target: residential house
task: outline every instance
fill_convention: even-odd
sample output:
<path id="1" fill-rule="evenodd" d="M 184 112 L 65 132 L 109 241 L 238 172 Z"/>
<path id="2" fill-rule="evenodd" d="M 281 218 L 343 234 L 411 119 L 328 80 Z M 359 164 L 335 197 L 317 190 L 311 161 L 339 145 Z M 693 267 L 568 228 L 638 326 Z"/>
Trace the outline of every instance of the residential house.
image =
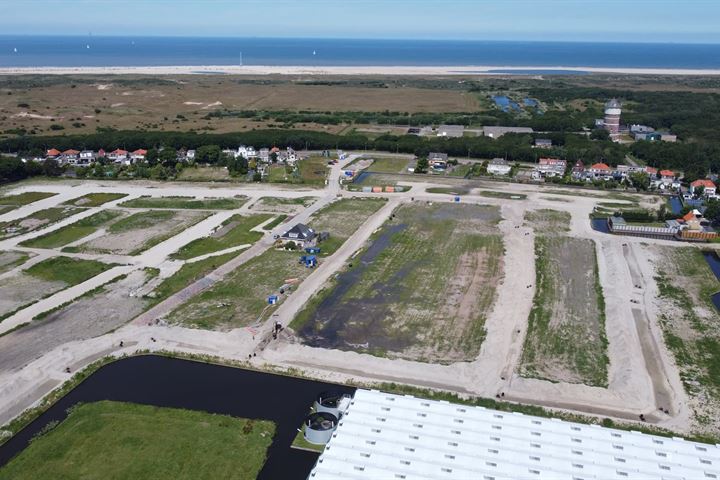
<path id="1" fill-rule="evenodd" d="M 432 152 L 428 153 L 428 166 L 435 170 L 443 170 L 447 168 L 448 155 L 444 153 Z"/>
<path id="2" fill-rule="evenodd" d="M 578 160 L 573 167 L 571 176 L 575 180 L 580 180 L 584 178 L 585 178 L 586 173 L 584 163 L 580 160 Z"/>
<path id="3" fill-rule="evenodd" d="M 539 174 L 544 177 L 550 177 L 563 176 L 565 172 L 567 165 L 567 160 L 548 158 L 541 158 L 536 168 Z"/>
<path id="4" fill-rule="evenodd" d="M 287 165 L 292 166 L 296 166 L 299 157 L 295 150 L 291 147 L 287 147 L 286 151 L 278 153 L 278 161 Z"/>
<path id="5" fill-rule="evenodd" d="M 672 183 L 676 180 L 676 176 L 675 172 L 668 170 L 663 170 L 659 171 L 660 179 L 664 182 Z"/>
<path id="6" fill-rule="evenodd" d="M 657 168 L 647 166 L 644 170 L 646 174 L 647 173 L 651 180 L 653 180 L 657 178 L 658 170 Z"/>
<path id="7" fill-rule="evenodd" d="M 129 164 L 128 155 L 128 151 L 121 149 L 117 149 L 113 151 L 108 153 L 107 154 L 107 159 L 112 162 L 122 164 Z"/>
<path id="8" fill-rule="evenodd" d="M 190 163 L 194 162 L 195 158 L 196 151 L 193 149 L 189 150 L 188 149 L 186 153 L 185 154 L 185 160 Z"/>
<path id="9" fill-rule="evenodd" d="M 495 158 L 489 162 L 487 169 L 488 174 L 495 175 L 507 175 L 511 172 L 511 167 L 507 161 L 501 158 Z"/>
<path id="10" fill-rule="evenodd" d="M 270 159 L 270 150 L 267 148 L 263 148 L 259 150 L 258 155 L 259 162 L 264 163 L 269 163 Z"/>
<path id="11" fill-rule="evenodd" d="M 59 159 L 60 163 L 73 165 L 76 164 L 79 158 L 80 152 L 74 149 L 69 149 L 61 153 Z"/>
<path id="12" fill-rule="evenodd" d="M 137 149 L 130 154 L 130 162 L 132 163 L 145 162 L 145 161 L 147 154 L 147 150 L 141 149 Z"/>
<path id="13" fill-rule="evenodd" d="M 315 245 L 317 235 L 313 229 L 302 223 L 298 223 L 289 230 L 283 233 L 279 238 L 285 245 L 292 242 L 297 246 L 301 248 L 305 248 Z"/>
<path id="14" fill-rule="evenodd" d="M 611 168 L 607 164 L 603 163 L 594 163 L 587 171 L 591 179 L 605 180 L 609 180 L 613 178 L 613 173 Z"/>
<path id="15" fill-rule="evenodd" d="M 552 146 L 552 140 L 550 139 L 545 139 L 537 138 L 539 139 L 535 139 L 534 146 L 534 148 L 551 148 Z"/>
<path id="16" fill-rule="evenodd" d="M 61 155 L 63 153 L 58 150 L 54 148 L 52 148 L 46 152 L 46 158 L 51 159 L 55 159 Z"/>
<path id="17" fill-rule="evenodd" d="M 237 150 L 235 157 L 242 157 L 248 160 L 252 159 L 257 158 L 258 154 L 254 147 L 241 145 Z"/>
<path id="18" fill-rule="evenodd" d="M 463 137 L 464 133 L 464 126 L 460 125 L 442 125 L 438 127 L 437 137 L 452 137 L 454 138 Z"/>
<path id="19" fill-rule="evenodd" d="M 79 157 L 78 164 L 81 165 L 88 165 L 94 162 L 96 158 L 96 155 L 94 151 L 90 150 L 84 150 L 80 152 Z"/>
<path id="20" fill-rule="evenodd" d="M 106 157 L 106 153 L 104 149 L 99 149 L 97 153 L 97 158 L 99 159 L 103 159 Z"/>
<path id="21" fill-rule="evenodd" d="M 696 191 L 703 186 L 704 190 L 703 195 L 708 198 L 714 198 L 717 194 L 717 190 L 715 184 L 711 180 L 707 179 L 698 179 L 690 184 L 690 192 L 692 195 L 696 195 Z"/>
<path id="22" fill-rule="evenodd" d="M 504 135 L 508 133 L 534 133 L 533 129 L 528 127 L 516 127 L 494 126 L 484 126 L 483 129 L 483 135 L 488 137 L 497 139 Z"/>

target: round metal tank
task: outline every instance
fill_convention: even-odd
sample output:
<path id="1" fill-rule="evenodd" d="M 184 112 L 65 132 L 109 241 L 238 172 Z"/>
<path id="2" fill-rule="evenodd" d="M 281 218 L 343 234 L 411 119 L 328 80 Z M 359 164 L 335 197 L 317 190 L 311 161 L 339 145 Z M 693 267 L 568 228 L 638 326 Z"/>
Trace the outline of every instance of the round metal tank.
<path id="1" fill-rule="evenodd" d="M 327 412 L 320 412 L 309 415 L 305 420 L 304 439 L 312 444 L 323 445 L 327 444 L 331 437 L 337 426 L 338 420 L 336 416 Z"/>
<path id="2" fill-rule="evenodd" d="M 314 408 L 317 413 L 324 412 L 330 413 L 339 419 L 340 413 L 339 406 L 340 402 L 346 395 L 345 393 L 337 391 L 326 391 L 319 394 L 315 402 Z"/>

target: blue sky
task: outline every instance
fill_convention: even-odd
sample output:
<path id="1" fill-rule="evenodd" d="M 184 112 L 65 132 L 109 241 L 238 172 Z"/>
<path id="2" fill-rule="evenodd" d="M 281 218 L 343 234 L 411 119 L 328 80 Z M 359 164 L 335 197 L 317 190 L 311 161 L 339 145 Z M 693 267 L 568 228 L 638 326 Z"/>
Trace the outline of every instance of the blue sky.
<path id="1" fill-rule="evenodd" d="M 720 0 L 409 0 L 0 0 L 0 34 L 40 34 L 149 35 L 305 37 L 464 39 L 671 42 L 720 43 Z"/>

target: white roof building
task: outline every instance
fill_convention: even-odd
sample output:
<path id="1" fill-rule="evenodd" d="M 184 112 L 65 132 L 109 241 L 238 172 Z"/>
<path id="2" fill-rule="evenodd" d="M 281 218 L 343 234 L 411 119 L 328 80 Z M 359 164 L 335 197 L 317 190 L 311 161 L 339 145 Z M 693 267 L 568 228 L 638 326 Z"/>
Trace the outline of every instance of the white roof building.
<path id="1" fill-rule="evenodd" d="M 309 480 L 361 479 L 376 480 L 396 479 L 415 480 L 456 479 L 468 480 L 535 479 L 569 480 L 590 479 L 720 479 L 720 448 L 716 446 L 645 434 L 494 410 L 366 390 L 358 390 L 310 475 Z"/>

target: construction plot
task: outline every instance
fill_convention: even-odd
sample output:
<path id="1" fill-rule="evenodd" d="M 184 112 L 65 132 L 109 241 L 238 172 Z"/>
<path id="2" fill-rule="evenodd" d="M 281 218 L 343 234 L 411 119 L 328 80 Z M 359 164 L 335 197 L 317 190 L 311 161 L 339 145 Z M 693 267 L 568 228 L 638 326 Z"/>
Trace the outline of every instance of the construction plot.
<path id="1" fill-rule="evenodd" d="M 311 273 L 312 269 L 306 267 L 298 261 L 299 253 L 277 250 L 270 250 L 244 264 L 207 290 L 194 297 L 169 315 L 168 322 L 198 328 L 223 330 L 251 325 L 268 317 L 275 308 L 267 302 L 270 295 L 279 295 L 280 299 L 291 291 Z"/>
<path id="2" fill-rule="evenodd" d="M 39 300 L 71 286 L 81 283 L 106 270 L 112 266 L 101 262 L 68 258 L 69 257 L 54 257 L 38 263 L 22 271 L 0 280 L 0 319 L 6 318 L 13 313 L 34 303 Z"/>
<path id="3" fill-rule="evenodd" d="M 247 202 L 248 198 L 244 196 L 238 195 L 231 198 L 209 198 L 197 199 L 193 197 L 181 197 L 177 196 L 161 197 L 155 197 L 145 196 L 124 202 L 120 206 L 130 208 L 163 209 L 188 209 L 211 210 L 232 210 L 240 208 Z"/>
<path id="4" fill-rule="evenodd" d="M 48 226 L 85 210 L 84 208 L 67 206 L 65 207 L 54 207 L 39 211 L 23 218 L 0 223 L 0 239 L 8 238 L 28 233 Z"/>
<path id="5" fill-rule="evenodd" d="M 30 254 L 22 252 L 12 251 L 2 251 L 0 254 L 0 275 L 6 273 L 11 270 L 21 265 L 27 261 L 31 256 Z"/>
<path id="6" fill-rule="evenodd" d="M 655 279 L 659 292 L 659 318 L 667 346 L 674 356 L 685 388 L 691 399 L 691 405 L 695 413 L 696 430 L 717 436 L 720 432 L 720 315 L 717 309 L 720 304 L 717 294 L 720 290 L 720 284 L 707 262 L 714 262 L 716 269 L 720 264 L 720 259 L 713 253 L 707 253 L 707 260 L 699 249 L 652 246 L 647 252 L 654 260 L 656 271 Z"/>
<path id="7" fill-rule="evenodd" d="M 121 193 L 90 193 L 83 196 L 64 202 L 65 205 L 69 205 L 83 207 L 97 207 L 109 202 L 121 199 L 127 196 L 127 194 Z"/>
<path id="8" fill-rule="evenodd" d="M 557 235 L 545 234 L 535 238 L 536 278 L 536 289 L 521 362 L 520 373 L 525 376 L 549 380 L 600 386 L 607 386 L 607 340 L 605 330 L 605 314 L 604 299 L 599 279 L 595 245 L 594 241 Z"/>
<path id="9" fill-rule="evenodd" d="M 382 229 L 374 235 L 367 249 L 342 273 L 312 300 L 293 322 L 292 326 L 304 343 L 317 347 L 352 350 L 384 356 L 442 363 L 475 360 L 485 336 L 485 320 L 492 308 L 496 297 L 496 286 L 503 275 L 502 261 L 503 243 L 497 227 L 500 216 L 498 207 L 452 204 L 433 205 L 409 204 L 400 207 Z"/>
<path id="10" fill-rule="evenodd" d="M 571 219 L 571 215 L 567 212 L 549 209 L 542 209 L 525 212 L 525 226 L 532 228 L 536 235 L 550 235 L 564 233 L 568 232 Z"/>
<path id="11" fill-rule="evenodd" d="M 48 249 L 61 247 L 78 241 L 92 234 L 125 214 L 121 211 L 107 209 L 82 219 L 72 224 L 53 231 L 48 233 L 25 241 L 20 244 L 25 247 L 36 248 L 44 248 Z"/>
<path id="12" fill-rule="evenodd" d="M 317 200 L 316 198 L 312 197 L 288 198 L 264 197 L 253 204 L 250 208 L 258 211 L 287 214 L 297 214 Z"/>
<path id="13" fill-rule="evenodd" d="M 18 207 L 51 197 L 56 195 L 56 193 L 42 192 L 22 192 L 24 193 L 0 197 L 0 214 L 5 213 Z"/>
<path id="14" fill-rule="evenodd" d="M 264 214 L 247 216 L 235 215 L 230 218 L 221 224 L 210 236 L 194 240 L 183 247 L 173 254 L 171 258 L 181 259 L 185 260 L 239 246 L 252 244 L 261 238 L 263 234 L 252 229 L 274 217 L 272 215 Z"/>
<path id="15" fill-rule="evenodd" d="M 152 211 L 140 212 L 121 219 L 111 224 L 103 234 L 84 243 L 65 249 L 69 251 L 105 254 L 135 255 L 167 239 L 172 237 L 209 216 L 207 212 L 188 210 L 154 210 Z"/>
<path id="16" fill-rule="evenodd" d="M 322 256 L 331 255 L 374 213 L 387 203 L 385 199 L 370 199 L 357 198 L 353 199 L 343 199 L 335 202 L 325 207 L 313 215 L 308 223 L 317 232 L 327 232 L 331 235 L 319 244 Z"/>

